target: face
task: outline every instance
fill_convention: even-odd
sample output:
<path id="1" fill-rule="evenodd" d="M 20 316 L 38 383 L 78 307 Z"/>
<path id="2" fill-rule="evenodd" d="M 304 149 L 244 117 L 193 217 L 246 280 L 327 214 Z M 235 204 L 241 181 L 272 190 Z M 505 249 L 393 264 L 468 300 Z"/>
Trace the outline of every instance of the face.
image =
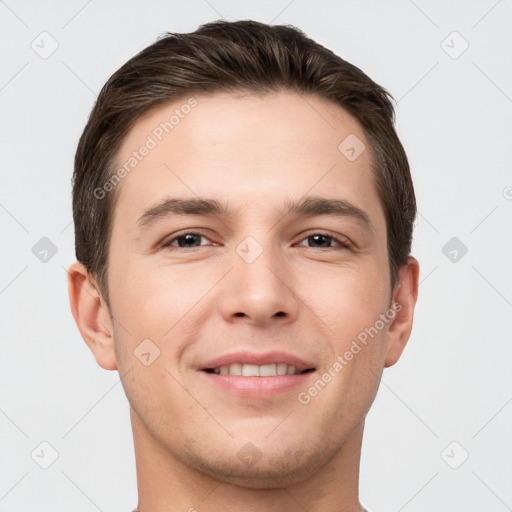
<path id="1" fill-rule="evenodd" d="M 137 163 L 119 184 L 109 257 L 109 286 L 117 365 L 128 399 L 140 425 L 136 435 L 154 439 L 174 458 L 209 475 L 250 486 L 274 486 L 299 480 L 328 462 L 361 423 L 374 398 L 389 349 L 388 331 L 393 322 L 385 217 L 375 189 L 370 145 L 359 123 L 339 106 L 318 98 L 285 92 L 262 97 L 236 94 L 195 95 L 195 106 L 184 109 L 188 99 L 161 107 L 140 118 L 123 143 L 118 156 L 120 166 L 138 152 Z M 163 124 L 178 110 L 172 129 Z"/>

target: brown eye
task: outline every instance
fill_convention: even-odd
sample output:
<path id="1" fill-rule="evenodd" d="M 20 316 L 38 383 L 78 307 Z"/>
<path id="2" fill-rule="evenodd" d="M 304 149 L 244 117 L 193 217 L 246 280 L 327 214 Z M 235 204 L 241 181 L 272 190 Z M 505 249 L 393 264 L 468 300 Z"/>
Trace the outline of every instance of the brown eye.
<path id="1" fill-rule="evenodd" d="M 317 247 L 321 249 L 340 248 L 348 248 L 349 244 L 345 241 L 336 237 L 331 236 L 323 233 L 316 233 L 306 237 L 303 241 L 308 241 L 308 247 Z M 336 243 L 333 247 L 332 242 Z"/>
<path id="2" fill-rule="evenodd" d="M 192 249 L 201 246 L 200 242 L 201 238 L 207 239 L 206 237 L 199 233 L 190 231 L 192 232 L 183 233 L 179 235 L 169 239 L 162 243 L 161 247 L 173 247 L 185 249 Z M 177 241 L 177 245 L 173 243 Z"/>

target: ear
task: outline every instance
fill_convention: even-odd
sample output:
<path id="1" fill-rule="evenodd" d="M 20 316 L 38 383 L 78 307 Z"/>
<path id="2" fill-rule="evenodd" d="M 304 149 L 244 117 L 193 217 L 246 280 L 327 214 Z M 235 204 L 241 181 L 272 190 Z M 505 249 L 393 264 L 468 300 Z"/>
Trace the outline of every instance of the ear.
<path id="1" fill-rule="evenodd" d="M 394 287 L 392 305 L 396 305 L 395 307 L 396 315 L 389 327 L 387 335 L 386 348 L 385 367 L 389 367 L 395 364 L 400 357 L 409 339 L 412 330 L 414 310 L 417 299 L 418 291 L 419 263 L 414 257 L 410 256 L 406 265 L 403 266 L 399 273 L 399 283 Z"/>
<path id="2" fill-rule="evenodd" d="M 68 290 L 71 309 L 73 316 L 82 337 L 92 352 L 98 364 L 106 370 L 117 370 L 117 364 L 113 334 L 113 327 L 109 312 L 105 302 L 94 279 L 88 272 L 83 264 L 75 262 L 67 270 Z"/>

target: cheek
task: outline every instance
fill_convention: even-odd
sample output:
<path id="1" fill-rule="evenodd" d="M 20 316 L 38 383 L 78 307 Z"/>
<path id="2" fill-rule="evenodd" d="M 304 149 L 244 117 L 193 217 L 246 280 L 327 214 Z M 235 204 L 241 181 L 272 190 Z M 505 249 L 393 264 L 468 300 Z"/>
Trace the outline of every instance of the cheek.
<path id="1" fill-rule="evenodd" d="M 389 288 L 387 280 L 389 275 L 376 262 L 360 267 L 338 269 L 329 276 L 319 277 L 317 272 L 315 282 L 319 287 L 306 287 L 306 282 L 302 283 L 303 289 L 316 290 L 314 297 L 309 298 L 315 304 L 314 311 L 328 328 L 326 339 L 329 354 L 325 359 L 325 366 L 320 372 L 336 373 L 330 392 L 326 393 L 322 400 L 333 394 L 329 399 L 339 402 L 342 411 L 347 411 L 342 403 L 351 403 L 355 410 L 362 410 L 370 405 L 376 392 L 378 381 L 374 374 L 379 374 L 385 355 L 385 341 L 388 324 L 381 320 L 381 315 L 386 312 L 388 305 Z M 333 369 L 335 362 L 340 363 Z"/>
<path id="2" fill-rule="evenodd" d="M 340 429 L 350 428 L 352 420 L 356 420 L 368 410 L 375 397 L 379 382 L 378 376 L 382 368 L 385 355 L 386 335 L 389 322 L 384 322 L 381 317 L 387 310 L 389 289 L 387 282 L 387 273 L 383 273 L 379 265 L 365 267 L 365 271 L 355 269 L 351 272 L 339 273 L 338 278 L 322 279 L 324 293 L 319 293 L 317 288 L 315 310 L 331 331 L 326 338 L 330 353 L 324 362 L 325 366 L 319 369 L 319 377 L 329 379 L 329 383 L 314 401 L 315 410 L 328 410 L 339 421 Z"/>
<path id="3" fill-rule="evenodd" d="M 113 312 L 120 322 L 124 321 L 128 331 L 141 332 L 147 328 L 147 335 L 151 334 L 160 338 L 173 324 L 176 319 L 183 316 L 190 307 L 200 291 L 197 286 L 197 280 L 189 272 L 185 273 L 176 268 L 165 267 L 161 268 L 142 264 L 135 259 L 120 263 L 112 273 L 110 281 L 115 284 L 111 287 L 111 300 Z"/>
<path id="4" fill-rule="evenodd" d="M 357 335 L 361 330 L 374 324 L 380 314 L 384 312 L 388 304 L 389 291 L 387 269 L 382 267 L 381 262 L 369 259 L 363 264 L 357 264 L 326 268 L 312 266 L 298 276 L 296 287 L 301 298 L 329 328 L 330 337 L 334 337 L 341 342 Z"/>
<path id="5" fill-rule="evenodd" d="M 119 328 L 118 333 L 122 336 L 117 341 L 129 355 L 144 339 L 150 339 L 160 349 L 163 361 L 176 360 L 186 348 L 190 341 L 200 337 L 201 322 L 197 321 L 198 318 L 206 319 L 212 314 L 211 303 L 208 299 L 211 288 L 221 278 L 214 273 L 201 271 L 193 265 L 175 266 L 154 265 L 150 267 L 134 263 L 126 267 L 126 272 L 115 289 L 115 300 L 112 305 L 116 317 L 126 330 Z"/>

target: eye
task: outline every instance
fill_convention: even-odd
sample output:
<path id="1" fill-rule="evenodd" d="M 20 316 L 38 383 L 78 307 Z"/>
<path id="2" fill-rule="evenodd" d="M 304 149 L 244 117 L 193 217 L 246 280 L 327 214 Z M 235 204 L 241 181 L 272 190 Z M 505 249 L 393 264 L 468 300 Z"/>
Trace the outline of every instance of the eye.
<path id="1" fill-rule="evenodd" d="M 303 241 L 308 241 L 308 247 L 314 247 L 314 245 L 310 245 L 309 242 L 310 241 L 314 244 L 319 244 L 321 248 L 329 249 L 330 248 L 337 248 L 332 246 L 331 247 L 331 242 L 335 242 L 341 249 L 350 247 L 349 243 L 345 240 L 322 233 L 315 233 L 306 237 Z"/>
<path id="2" fill-rule="evenodd" d="M 189 231 L 181 234 L 172 238 L 165 240 L 161 245 L 161 247 L 171 247 L 179 249 L 192 249 L 201 245 L 197 245 L 197 241 L 202 238 L 207 239 L 207 237 L 200 233 L 195 231 Z M 177 245 L 173 243 L 177 241 Z"/>
<path id="3" fill-rule="evenodd" d="M 161 248 L 192 249 L 208 244 L 200 244 L 201 239 L 210 240 L 200 232 L 196 231 L 188 231 L 168 239 L 161 243 Z M 334 249 L 337 247 L 340 249 L 350 248 L 350 244 L 344 239 L 328 235 L 328 234 L 319 232 L 308 235 L 298 246 L 303 246 L 304 241 L 308 242 L 308 247 L 324 249 Z M 333 241 L 336 245 L 332 245 Z"/>

